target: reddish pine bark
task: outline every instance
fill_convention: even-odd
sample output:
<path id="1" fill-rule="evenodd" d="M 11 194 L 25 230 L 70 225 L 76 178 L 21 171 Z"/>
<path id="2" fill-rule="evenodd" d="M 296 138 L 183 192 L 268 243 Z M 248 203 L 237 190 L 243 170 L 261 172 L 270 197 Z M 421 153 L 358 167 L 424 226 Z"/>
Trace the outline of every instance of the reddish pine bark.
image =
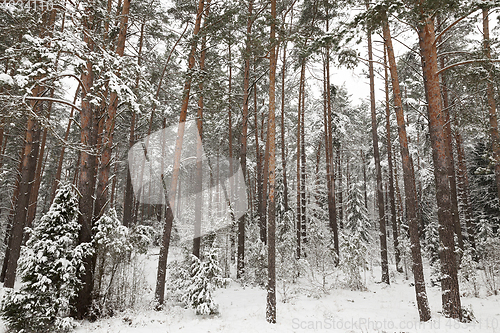
<path id="1" fill-rule="evenodd" d="M 198 101 L 197 122 L 197 128 L 199 136 L 199 140 L 197 141 L 196 152 L 196 175 L 195 173 L 196 180 L 195 185 L 196 189 L 195 208 L 195 220 L 193 246 L 193 254 L 200 259 L 201 234 L 203 194 L 202 192 L 203 188 L 202 184 L 203 180 L 202 158 L 203 148 L 202 144 L 203 130 L 203 110 L 204 106 L 203 81 L 199 83 L 200 96 Z M 202 50 L 199 63 L 200 71 L 205 70 L 206 46 L 206 35 L 203 35 L 201 47 Z M 208 16 L 208 9 L 210 5 L 210 0 L 208 0 L 205 16 Z"/>
<path id="2" fill-rule="evenodd" d="M 476 228 L 473 216 L 473 211 L 470 198 L 470 190 L 468 174 L 467 169 L 466 160 L 462 137 L 459 130 L 457 128 L 454 133 L 455 140 L 457 148 L 457 152 L 458 166 L 457 174 L 458 182 L 457 181 L 459 195 L 462 202 L 463 210 L 465 218 L 465 223 L 467 230 L 467 239 L 474 250 L 476 248 L 475 239 Z M 455 120 L 456 123 L 456 117 Z"/>
<path id="3" fill-rule="evenodd" d="M 447 147 L 445 139 L 445 120 L 441 108 L 440 82 L 439 81 L 435 37 L 434 22 L 432 18 L 425 18 L 419 28 L 419 37 L 420 53 L 422 58 L 424 81 L 426 86 L 429 118 L 429 126 L 434 168 L 434 175 L 436 187 L 436 198 L 438 209 L 440 247 L 442 302 L 443 314 L 448 317 L 461 319 L 461 310 L 454 239 L 454 225 L 451 209 L 450 188 L 448 176 L 448 162 Z"/>
<path id="4" fill-rule="evenodd" d="M 412 269 L 414 277 L 415 291 L 420 320 L 427 321 L 431 318 L 431 314 L 428 302 L 425 285 L 418 226 L 418 213 L 417 215 L 418 204 L 413 165 L 409 152 L 405 121 L 398 75 L 397 68 L 389 25 L 386 17 L 383 23 L 383 33 L 390 68 L 395 109 L 398 127 L 398 133 L 403 173 L 403 177 L 406 202 L 406 214 L 410 237 L 412 260 L 413 264 Z M 396 177 L 396 187 L 398 198 L 400 215 L 403 215 L 402 203 Z"/>
<path id="5" fill-rule="evenodd" d="M 386 65 L 384 68 L 385 80 L 385 91 L 386 120 L 387 146 L 388 165 L 389 173 L 388 195 L 390 204 L 389 207 L 391 214 L 391 222 L 393 234 L 393 239 L 395 259 L 396 269 L 399 272 L 403 272 L 402 268 L 400 264 L 401 259 L 400 256 L 399 241 L 398 239 L 399 235 L 398 231 L 399 227 L 397 224 L 396 210 L 395 197 L 394 182 L 393 167 L 392 152 L 391 131 L 390 116 L 390 112 L 389 85 L 389 80 L 387 67 L 387 52 L 385 49 L 384 56 L 384 65 Z"/>
<path id="6" fill-rule="evenodd" d="M 272 45 L 270 56 L 269 97 L 269 120 L 268 124 L 269 160 L 269 188 L 268 233 L 268 274 L 267 295 L 266 318 L 267 322 L 272 323 L 276 323 L 276 294 L 275 249 L 275 133 L 276 129 L 275 120 L 275 88 L 276 64 L 277 60 L 276 53 L 276 45 Z M 271 44 L 275 44 L 275 36 L 276 4 L 276 0 L 271 0 L 271 11 L 272 19 L 270 37 Z"/>
<path id="7" fill-rule="evenodd" d="M 245 178 L 245 182 L 248 183 L 246 158 L 247 150 L 248 116 L 249 96 L 250 66 L 250 47 L 252 27 L 253 0 L 250 0 L 248 4 L 247 33 L 244 59 L 245 59 L 243 90 L 242 128 L 241 137 L 240 159 L 242 171 Z M 237 278 L 240 278 L 244 272 L 245 260 L 245 221 L 246 215 L 243 213 L 238 222 L 238 243 L 237 256 L 238 260 L 237 265 Z"/>
<path id="8" fill-rule="evenodd" d="M 104 212 L 108 203 L 108 197 L 109 179 L 111 171 L 112 153 L 113 140 L 115 125 L 115 121 L 118 104 L 118 95 L 116 91 L 110 91 L 110 101 L 105 119 L 103 140 L 102 145 L 103 150 L 102 151 L 98 181 L 95 206 L 95 219 L 99 218 Z M 117 56 L 121 58 L 124 54 L 128 23 L 130 4 L 130 0 L 124 0 L 122 8 L 119 34 L 118 35 L 116 51 Z M 141 26 L 140 48 L 142 47 L 142 43 L 144 30 L 144 25 Z M 120 77 L 120 72 L 115 74 Z"/>
<path id="9" fill-rule="evenodd" d="M 175 201 L 179 177 L 180 169 L 182 147 L 183 139 L 191 86 L 191 78 L 189 75 L 185 82 L 183 92 L 183 100 L 180 113 L 178 129 L 174 155 L 173 171 L 171 185 L 168 193 L 166 221 L 163 232 L 162 243 L 160 247 L 155 294 L 155 301 L 161 305 L 164 301 L 165 279 L 170 237 L 173 219 L 173 215 L 171 212 L 175 207 Z M 204 0 L 199 0 L 195 25 L 192 36 L 196 37 L 200 30 L 202 16 L 204 8 Z M 193 43 L 189 56 L 188 66 L 188 70 L 193 70 L 195 62 L 196 43 Z"/>
<path id="10" fill-rule="evenodd" d="M 495 162 L 495 177 L 496 181 L 498 197 L 500 201 L 500 135 L 498 129 L 498 124 L 496 110 L 496 105 L 494 87 L 492 81 L 493 81 L 492 64 L 487 64 L 488 75 L 487 82 L 487 95 L 489 116 L 490 128 L 490 134 L 492 143 L 493 155 Z M 482 9 L 483 25 L 483 46 L 485 55 L 487 59 L 491 59 L 491 52 L 489 28 L 489 11 L 487 7 Z"/>
<path id="11" fill-rule="evenodd" d="M 335 197 L 335 180 L 334 176 L 333 153 L 332 122 L 331 115 L 332 111 L 331 102 L 330 79 L 330 71 L 329 64 L 330 60 L 329 51 L 327 47 L 325 65 L 325 71 L 324 90 L 326 101 L 326 106 L 324 114 L 325 147 L 326 172 L 327 174 L 328 200 L 329 226 L 333 232 L 335 253 L 337 257 L 337 263 L 340 256 L 338 231 L 337 216 L 337 211 Z"/>
<path id="12" fill-rule="evenodd" d="M 61 181 L 62 168 L 64 160 L 66 145 L 63 145 L 61 148 L 60 157 L 59 155 L 58 165 L 54 179 L 51 191 L 51 201 L 54 201 L 56 191 L 59 185 L 60 179 Z M 70 113 L 68 123 L 65 134 L 64 139 L 66 143 L 68 139 L 73 119 L 74 111 L 74 107 L 72 107 Z M 80 91 L 80 86 L 78 86 L 75 93 L 73 104 L 75 104 Z"/>
<path id="13" fill-rule="evenodd" d="M 372 44 L 371 31 L 368 31 L 368 50 L 369 64 L 370 86 L 371 117 L 372 125 L 372 135 L 374 154 L 376 172 L 377 192 L 377 203 L 379 219 L 379 234 L 380 240 L 381 262 L 382 273 L 381 280 L 383 283 L 390 284 L 388 268 L 387 243 L 385 215 L 384 197 L 382 179 L 382 174 L 380 162 L 380 157 L 378 143 L 376 112 L 375 99 L 374 76 Z"/>

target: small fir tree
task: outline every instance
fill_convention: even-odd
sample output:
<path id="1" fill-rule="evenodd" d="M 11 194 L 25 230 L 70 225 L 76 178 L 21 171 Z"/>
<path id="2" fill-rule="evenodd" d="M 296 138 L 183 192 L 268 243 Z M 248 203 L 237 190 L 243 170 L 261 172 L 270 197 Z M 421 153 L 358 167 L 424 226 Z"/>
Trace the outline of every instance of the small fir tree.
<path id="1" fill-rule="evenodd" d="M 68 184 L 59 189 L 49 210 L 35 226 L 33 230 L 26 230 L 31 236 L 22 250 L 19 262 L 19 271 L 22 283 L 20 290 L 9 290 L 2 304 L 1 315 L 10 330 L 14 332 L 62 332 L 69 331 L 75 324 L 72 319 L 68 317 L 70 309 L 70 300 L 76 296 L 81 284 L 79 276 L 84 270 L 83 258 L 92 253 L 91 245 L 86 243 L 78 245 L 78 233 L 80 226 L 77 221 L 78 203 Z"/>
<path id="2" fill-rule="evenodd" d="M 371 239 L 370 232 L 370 221 L 363 201 L 363 197 L 358 185 L 354 181 L 349 188 L 346 209 L 346 219 L 345 228 L 341 236 L 341 268 L 345 275 L 347 286 L 354 290 L 361 290 L 366 289 L 365 284 L 362 279 L 360 269 L 366 269 L 367 265 L 366 255 L 368 250 L 368 244 Z"/>
<path id="3" fill-rule="evenodd" d="M 204 254 L 203 261 L 190 253 L 190 274 L 184 269 L 180 274 L 176 274 L 177 279 L 172 284 L 182 291 L 181 301 L 190 307 L 194 309 L 197 315 L 211 315 L 219 313 L 218 305 L 213 298 L 213 293 L 215 289 L 227 285 L 229 279 L 223 277 L 222 269 L 220 267 L 216 250 L 213 248 Z"/>

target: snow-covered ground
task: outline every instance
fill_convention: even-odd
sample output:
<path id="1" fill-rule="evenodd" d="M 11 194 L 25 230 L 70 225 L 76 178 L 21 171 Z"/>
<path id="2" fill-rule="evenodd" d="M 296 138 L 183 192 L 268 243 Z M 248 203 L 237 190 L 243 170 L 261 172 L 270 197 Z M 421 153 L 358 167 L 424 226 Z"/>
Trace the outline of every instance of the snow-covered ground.
<path id="1" fill-rule="evenodd" d="M 215 332 L 347 332 L 500 332 L 500 295 L 477 298 L 462 297 L 462 306 L 472 309 L 477 320 L 470 323 L 463 323 L 443 317 L 440 313 L 441 305 L 440 287 L 427 287 L 428 295 L 433 317 L 429 322 L 420 323 L 415 302 L 414 289 L 410 280 L 405 280 L 403 275 L 393 275 L 391 286 L 376 283 L 379 272 L 375 266 L 373 277 L 367 272 L 367 291 L 353 291 L 337 288 L 320 298 L 308 297 L 305 291 L 298 293 L 287 303 L 281 302 L 281 295 L 277 294 L 277 324 L 270 324 L 265 321 L 266 299 L 266 291 L 258 287 L 244 287 L 233 281 L 227 288 L 219 289 L 215 294 L 215 299 L 220 305 L 220 315 L 209 317 L 197 316 L 192 309 L 187 309 L 168 301 L 163 311 L 154 311 L 147 303 L 142 308 L 121 313 L 112 318 L 102 319 L 96 322 L 83 322 L 76 332 L 115 333 Z M 156 275 L 156 255 L 150 255 L 145 262 L 151 294 L 144 299 L 151 299 Z M 296 287 L 303 286 L 299 283 Z"/>

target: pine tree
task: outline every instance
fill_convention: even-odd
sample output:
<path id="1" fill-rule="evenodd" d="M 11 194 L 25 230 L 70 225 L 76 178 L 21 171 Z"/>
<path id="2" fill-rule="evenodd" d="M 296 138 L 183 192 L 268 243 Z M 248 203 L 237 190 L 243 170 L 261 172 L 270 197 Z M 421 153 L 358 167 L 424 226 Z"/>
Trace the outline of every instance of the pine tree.
<path id="1" fill-rule="evenodd" d="M 32 235 L 23 248 L 19 264 L 22 285 L 19 291 L 9 290 L 2 306 L 1 315 L 11 330 L 18 332 L 58 332 L 67 331 L 75 325 L 71 318 L 67 318 L 70 308 L 70 300 L 76 296 L 78 290 L 81 286 L 80 275 L 84 270 L 83 259 L 91 250 L 89 243 L 83 243 L 77 246 L 79 225 L 77 221 L 78 203 L 76 196 L 71 192 L 70 185 L 61 187 L 57 192 L 54 201 L 49 210 L 35 226 L 33 230 L 26 229 Z"/>
<path id="2" fill-rule="evenodd" d="M 366 255 L 368 249 L 367 245 L 371 241 L 371 237 L 369 233 L 370 223 L 364 203 L 364 198 L 359 186 L 352 182 L 348 192 L 348 199 L 346 207 L 346 223 L 341 238 L 341 251 L 342 255 L 340 265 L 346 277 L 346 283 L 348 287 L 354 290 L 362 290 L 366 288 L 361 277 L 360 269 L 365 269 L 367 264 Z"/>
<path id="3" fill-rule="evenodd" d="M 217 250 L 213 248 L 204 254 L 204 261 L 194 255 L 190 254 L 190 274 L 184 269 L 179 270 L 180 274 L 176 275 L 178 279 L 174 283 L 182 292 L 181 300 L 194 309 L 197 315 L 211 315 L 219 313 L 218 305 L 213 298 L 213 293 L 215 289 L 225 286 L 229 281 L 229 279 L 224 278 L 222 274 L 222 270 L 219 265 Z"/>

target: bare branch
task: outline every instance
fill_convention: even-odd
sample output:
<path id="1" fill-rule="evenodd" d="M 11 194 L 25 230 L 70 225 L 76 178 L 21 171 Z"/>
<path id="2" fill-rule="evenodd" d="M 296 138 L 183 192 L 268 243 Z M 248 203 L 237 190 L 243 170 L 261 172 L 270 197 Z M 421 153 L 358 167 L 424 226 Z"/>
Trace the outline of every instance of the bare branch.
<path id="1" fill-rule="evenodd" d="M 447 70 L 461 65 L 476 63 L 487 62 L 500 62 L 500 59 L 474 59 L 476 60 L 471 60 L 455 63 L 445 67 L 441 69 L 437 72 L 438 75 Z"/>
<path id="2" fill-rule="evenodd" d="M 478 8 L 476 8 L 474 9 L 465 15 L 456 20 L 447 27 L 437 36 L 436 37 L 433 44 L 434 45 L 439 41 L 444 34 L 457 24 L 472 14 L 476 11 L 480 9 Z"/>
<path id="3" fill-rule="evenodd" d="M 78 107 L 72 103 L 68 101 L 60 99 L 53 98 L 47 97 L 42 97 L 28 96 L 24 96 L 23 99 L 24 100 L 46 101 L 54 102 L 64 104 L 70 106 L 74 108 L 80 112 L 82 112 L 82 110 Z"/>

